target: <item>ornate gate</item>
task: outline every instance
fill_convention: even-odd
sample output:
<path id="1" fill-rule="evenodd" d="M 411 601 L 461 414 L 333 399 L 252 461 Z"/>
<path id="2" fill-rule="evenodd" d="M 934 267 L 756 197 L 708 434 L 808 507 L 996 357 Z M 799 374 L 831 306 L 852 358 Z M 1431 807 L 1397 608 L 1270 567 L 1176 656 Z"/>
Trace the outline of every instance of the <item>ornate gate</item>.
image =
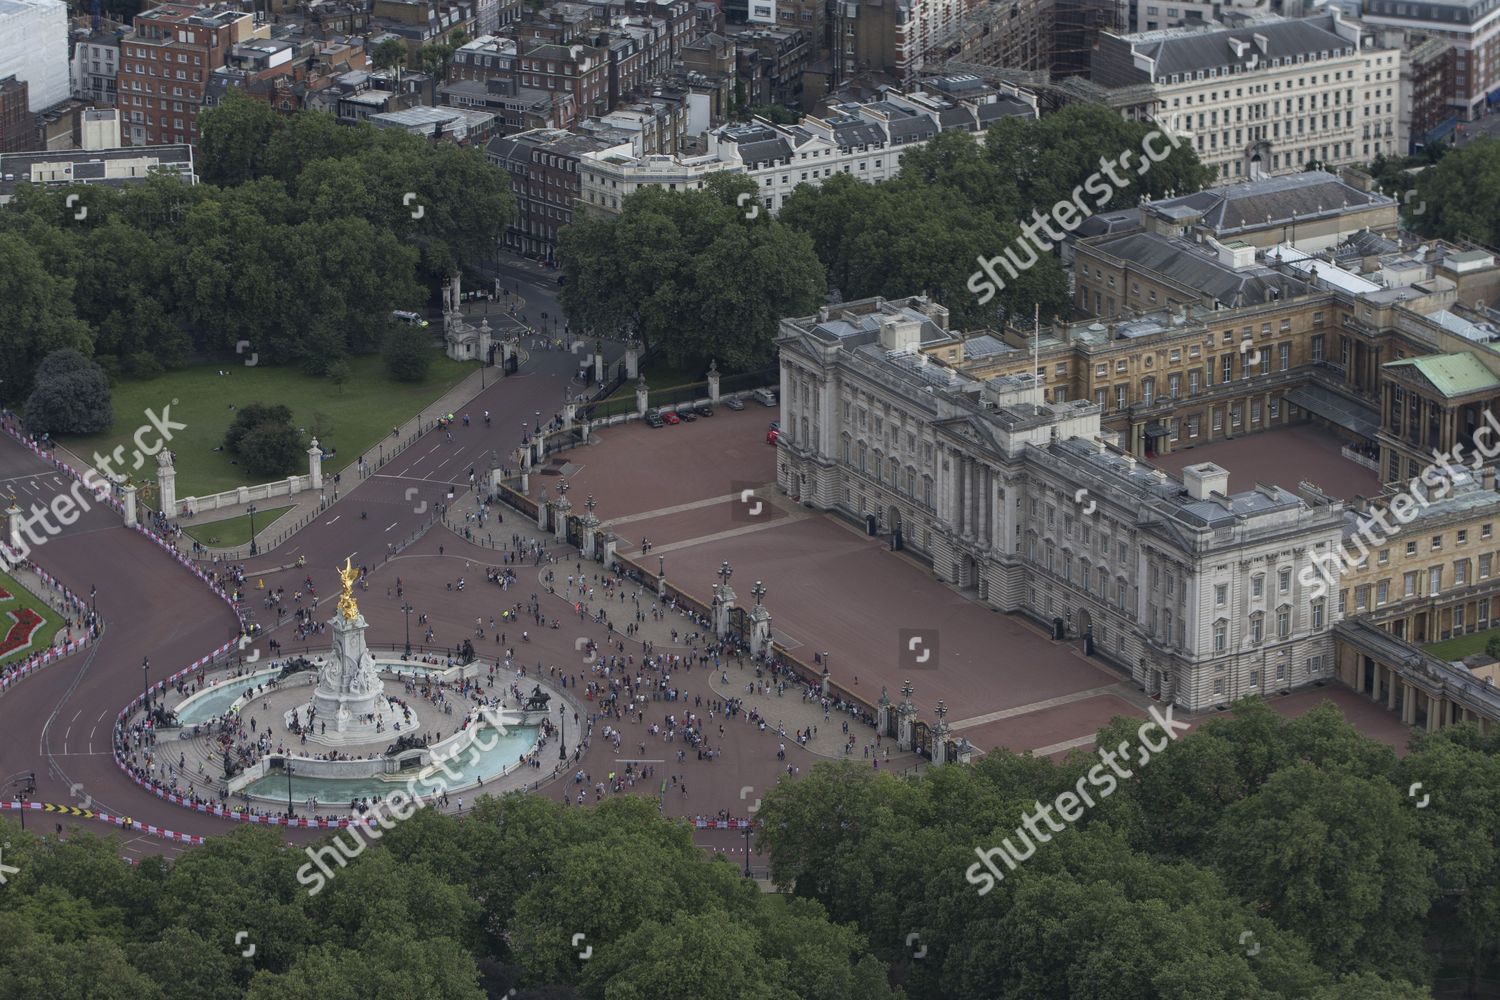
<path id="1" fill-rule="evenodd" d="M 920 721 L 913 723 L 913 742 L 915 751 L 925 757 L 932 760 L 932 741 L 929 727 L 927 723 Z"/>
<path id="2" fill-rule="evenodd" d="M 569 516 L 567 520 L 566 529 L 566 538 L 568 543 L 576 547 L 582 547 L 582 526 L 581 518 L 577 516 Z"/>
<path id="3" fill-rule="evenodd" d="M 731 633 L 736 636 L 742 641 L 748 643 L 750 639 L 750 615 L 745 609 L 738 607 L 731 607 L 729 613 L 729 625 Z"/>

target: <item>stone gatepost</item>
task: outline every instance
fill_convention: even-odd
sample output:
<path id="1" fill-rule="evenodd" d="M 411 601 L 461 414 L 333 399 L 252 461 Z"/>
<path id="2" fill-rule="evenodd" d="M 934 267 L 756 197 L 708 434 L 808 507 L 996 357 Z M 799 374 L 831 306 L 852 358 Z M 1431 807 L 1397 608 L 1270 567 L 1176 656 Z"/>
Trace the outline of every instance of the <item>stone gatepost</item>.
<path id="1" fill-rule="evenodd" d="M 637 382 L 635 391 L 637 412 L 638 416 L 644 416 L 648 408 L 649 391 L 644 378 L 639 378 Z"/>
<path id="2" fill-rule="evenodd" d="M 714 631 L 721 638 L 727 637 L 731 629 L 731 614 L 738 596 L 726 583 L 719 588 L 718 600 L 714 608 Z"/>
<path id="3" fill-rule="evenodd" d="M 940 699 L 935 710 L 937 721 L 931 732 L 932 742 L 932 760 L 934 764 L 951 763 L 949 742 L 951 735 L 951 727 L 946 722 L 945 718 L 948 712 L 944 700 Z"/>
<path id="4" fill-rule="evenodd" d="M 602 348 L 602 341 L 598 341 L 593 356 L 594 378 L 596 383 L 604 383 L 604 356 Z"/>
<path id="5" fill-rule="evenodd" d="M 604 542 L 603 562 L 606 567 L 613 569 L 616 565 L 617 561 L 616 557 L 618 540 L 613 531 L 609 530 L 606 534 Z"/>
<path id="6" fill-rule="evenodd" d="M 174 458 L 170 452 L 163 450 L 157 454 L 158 466 L 158 478 L 160 501 L 160 508 L 164 516 L 170 518 L 176 515 L 177 499 L 175 489 L 175 475 Z"/>
<path id="7" fill-rule="evenodd" d="M 717 369 L 715 360 L 711 362 L 707 377 L 710 399 L 714 404 L 718 404 L 720 400 L 720 374 Z"/>
<path id="8" fill-rule="evenodd" d="M 7 544 L 18 553 L 25 551 L 22 540 L 22 532 L 24 521 L 24 514 L 14 501 L 6 508 L 6 526 L 5 535 Z"/>
<path id="9" fill-rule="evenodd" d="M 877 707 L 877 715 L 876 724 L 877 732 L 882 735 L 887 735 L 890 730 L 890 724 L 892 717 L 893 707 L 889 697 L 887 687 L 883 685 Z"/>
<path id="10" fill-rule="evenodd" d="M 553 527 L 555 540 L 559 543 L 566 543 L 567 522 L 572 506 L 567 496 L 570 486 L 565 479 L 558 483 L 559 496 L 554 505 L 554 512 Z"/>
<path id="11" fill-rule="evenodd" d="M 758 607 L 751 612 L 751 648 L 753 656 L 768 652 L 772 641 L 771 630 L 772 615 L 763 607 Z"/>
<path id="12" fill-rule="evenodd" d="M 570 399 L 564 404 L 563 413 L 564 429 L 571 429 L 575 420 L 577 408 L 577 403 Z"/>
<path id="13" fill-rule="evenodd" d="M 133 484 L 128 482 L 122 488 L 121 495 L 123 510 L 122 520 L 125 526 L 132 527 L 136 524 L 136 505 L 137 487 Z"/>
<path id="14" fill-rule="evenodd" d="M 317 438 L 313 438 L 307 453 L 309 465 L 309 489 L 314 490 L 322 490 L 323 480 L 321 468 L 322 454 Z"/>
<path id="15" fill-rule="evenodd" d="M 538 503 L 537 521 L 539 530 L 545 531 L 548 527 L 548 509 L 551 503 L 547 498 L 546 490 L 543 490 L 539 496 Z"/>
<path id="16" fill-rule="evenodd" d="M 639 377 L 639 366 L 640 352 L 636 341 L 631 341 L 628 346 L 625 354 L 626 370 L 626 375 L 628 379 L 635 379 Z"/>
<path id="17" fill-rule="evenodd" d="M 901 704 L 897 709 L 897 734 L 898 748 L 909 753 L 914 747 L 914 726 L 917 715 L 917 709 L 910 699 L 914 689 L 908 679 L 902 686 L 903 700 Z"/>

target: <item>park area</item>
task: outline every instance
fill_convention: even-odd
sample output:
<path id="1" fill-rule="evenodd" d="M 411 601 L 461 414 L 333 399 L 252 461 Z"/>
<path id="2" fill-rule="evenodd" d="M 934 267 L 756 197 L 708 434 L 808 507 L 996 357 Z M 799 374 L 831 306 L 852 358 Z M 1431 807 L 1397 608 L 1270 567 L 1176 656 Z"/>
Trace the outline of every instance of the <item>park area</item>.
<path id="1" fill-rule="evenodd" d="M 185 428 L 174 431 L 169 447 L 177 456 L 177 493 L 179 497 L 207 495 L 265 481 L 266 477 L 246 476 L 229 454 L 219 449 L 239 407 L 252 403 L 281 404 L 291 408 L 296 426 L 329 450 L 338 450 L 341 466 L 374 447 L 397 426 L 432 404 L 473 370 L 472 364 L 454 362 L 435 352 L 425 380 L 414 383 L 397 382 L 389 377 L 379 356 L 348 358 L 351 377 L 342 388 L 294 368 L 197 366 L 146 380 L 122 380 L 112 387 L 115 424 L 108 433 L 60 441 L 92 466 L 95 453 L 106 457 L 118 446 L 126 457 L 134 451 L 133 435 L 144 425 L 143 441 L 154 443 L 160 436 L 147 414 L 148 410 Z M 148 460 L 140 469 L 132 469 L 128 461 L 113 466 L 138 481 L 155 478 L 155 464 Z"/>
<path id="2" fill-rule="evenodd" d="M 0 573 L 0 666 L 24 658 L 46 647 L 60 628 L 61 622 L 57 614 L 7 574 Z"/>
<path id="3" fill-rule="evenodd" d="M 252 534 L 252 517 L 248 514 L 211 521 L 183 521 L 182 526 L 184 533 L 206 546 L 215 547 L 236 547 L 248 543 Z M 257 510 L 254 519 L 254 529 L 257 533 L 267 530 L 282 514 L 291 509 L 290 505 Z"/>

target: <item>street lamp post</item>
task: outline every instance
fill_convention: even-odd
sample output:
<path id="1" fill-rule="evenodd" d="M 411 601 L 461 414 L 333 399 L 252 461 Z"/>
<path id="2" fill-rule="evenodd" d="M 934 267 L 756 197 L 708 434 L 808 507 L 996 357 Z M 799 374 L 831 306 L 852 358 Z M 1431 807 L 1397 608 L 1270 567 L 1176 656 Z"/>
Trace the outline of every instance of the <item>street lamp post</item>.
<path id="1" fill-rule="evenodd" d="M 745 866 L 744 875 L 748 878 L 752 877 L 750 862 L 750 855 L 751 833 L 753 820 L 747 819 L 745 829 Z"/>
<path id="2" fill-rule="evenodd" d="M 414 609 L 409 602 L 403 604 L 401 609 L 405 616 L 405 654 L 408 658 L 411 654 L 410 630 L 409 626 L 410 622 L 410 615 Z"/>
<path id="3" fill-rule="evenodd" d="M 248 505 L 246 511 L 250 519 L 250 527 L 251 535 L 249 552 L 252 557 L 258 553 L 255 537 L 254 516 L 258 509 L 253 503 Z"/>
<path id="4" fill-rule="evenodd" d="M 148 714 L 150 709 L 149 686 L 149 656 L 144 656 L 142 665 L 143 671 L 143 696 L 144 706 Z"/>
<path id="5" fill-rule="evenodd" d="M 96 614 L 96 598 L 97 590 L 96 586 L 91 585 L 90 594 L 91 614 Z"/>
<path id="6" fill-rule="evenodd" d="M 659 576 L 664 578 L 664 555 L 659 555 Z"/>
<path id="7" fill-rule="evenodd" d="M 561 702 L 559 710 L 560 718 L 559 741 L 559 762 L 567 762 L 565 727 L 565 723 L 567 706 L 566 702 Z"/>
<path id="8" fill-rule="evenodd" d="M 293 765 L 290 757 L 285 757 L 284 762 L 287 777 L 288 799 L 288 819 L 294 818 L 294 814 L 292 792 L 292 785 Z"/>

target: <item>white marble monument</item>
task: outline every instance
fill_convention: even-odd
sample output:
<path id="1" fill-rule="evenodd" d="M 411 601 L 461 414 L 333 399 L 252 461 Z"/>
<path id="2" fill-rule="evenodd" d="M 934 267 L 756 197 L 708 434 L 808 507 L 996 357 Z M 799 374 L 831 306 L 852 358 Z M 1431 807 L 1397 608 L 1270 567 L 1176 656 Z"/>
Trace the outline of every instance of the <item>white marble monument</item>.
<path id="1" fill-rule="evenodd" d="M 381 734 L 394 731 L 394 723 L 402 718 L 399 708 L 392 706 L 385 696 L 375 662 L 366 645 L 365 632 L 368 627 L 353 596 L 353 585 L 359 574 L 346 559 L 346 567 L 339 571 L 343 587 L 337 613 L 331 622 L 334 636 L 331 656 L 321 659 L 311 702 L 288 714 L 286 721 L 289 727 L 294 717 L 306 728 L 309 741 L 328 746 L 371 743 Z"/>

